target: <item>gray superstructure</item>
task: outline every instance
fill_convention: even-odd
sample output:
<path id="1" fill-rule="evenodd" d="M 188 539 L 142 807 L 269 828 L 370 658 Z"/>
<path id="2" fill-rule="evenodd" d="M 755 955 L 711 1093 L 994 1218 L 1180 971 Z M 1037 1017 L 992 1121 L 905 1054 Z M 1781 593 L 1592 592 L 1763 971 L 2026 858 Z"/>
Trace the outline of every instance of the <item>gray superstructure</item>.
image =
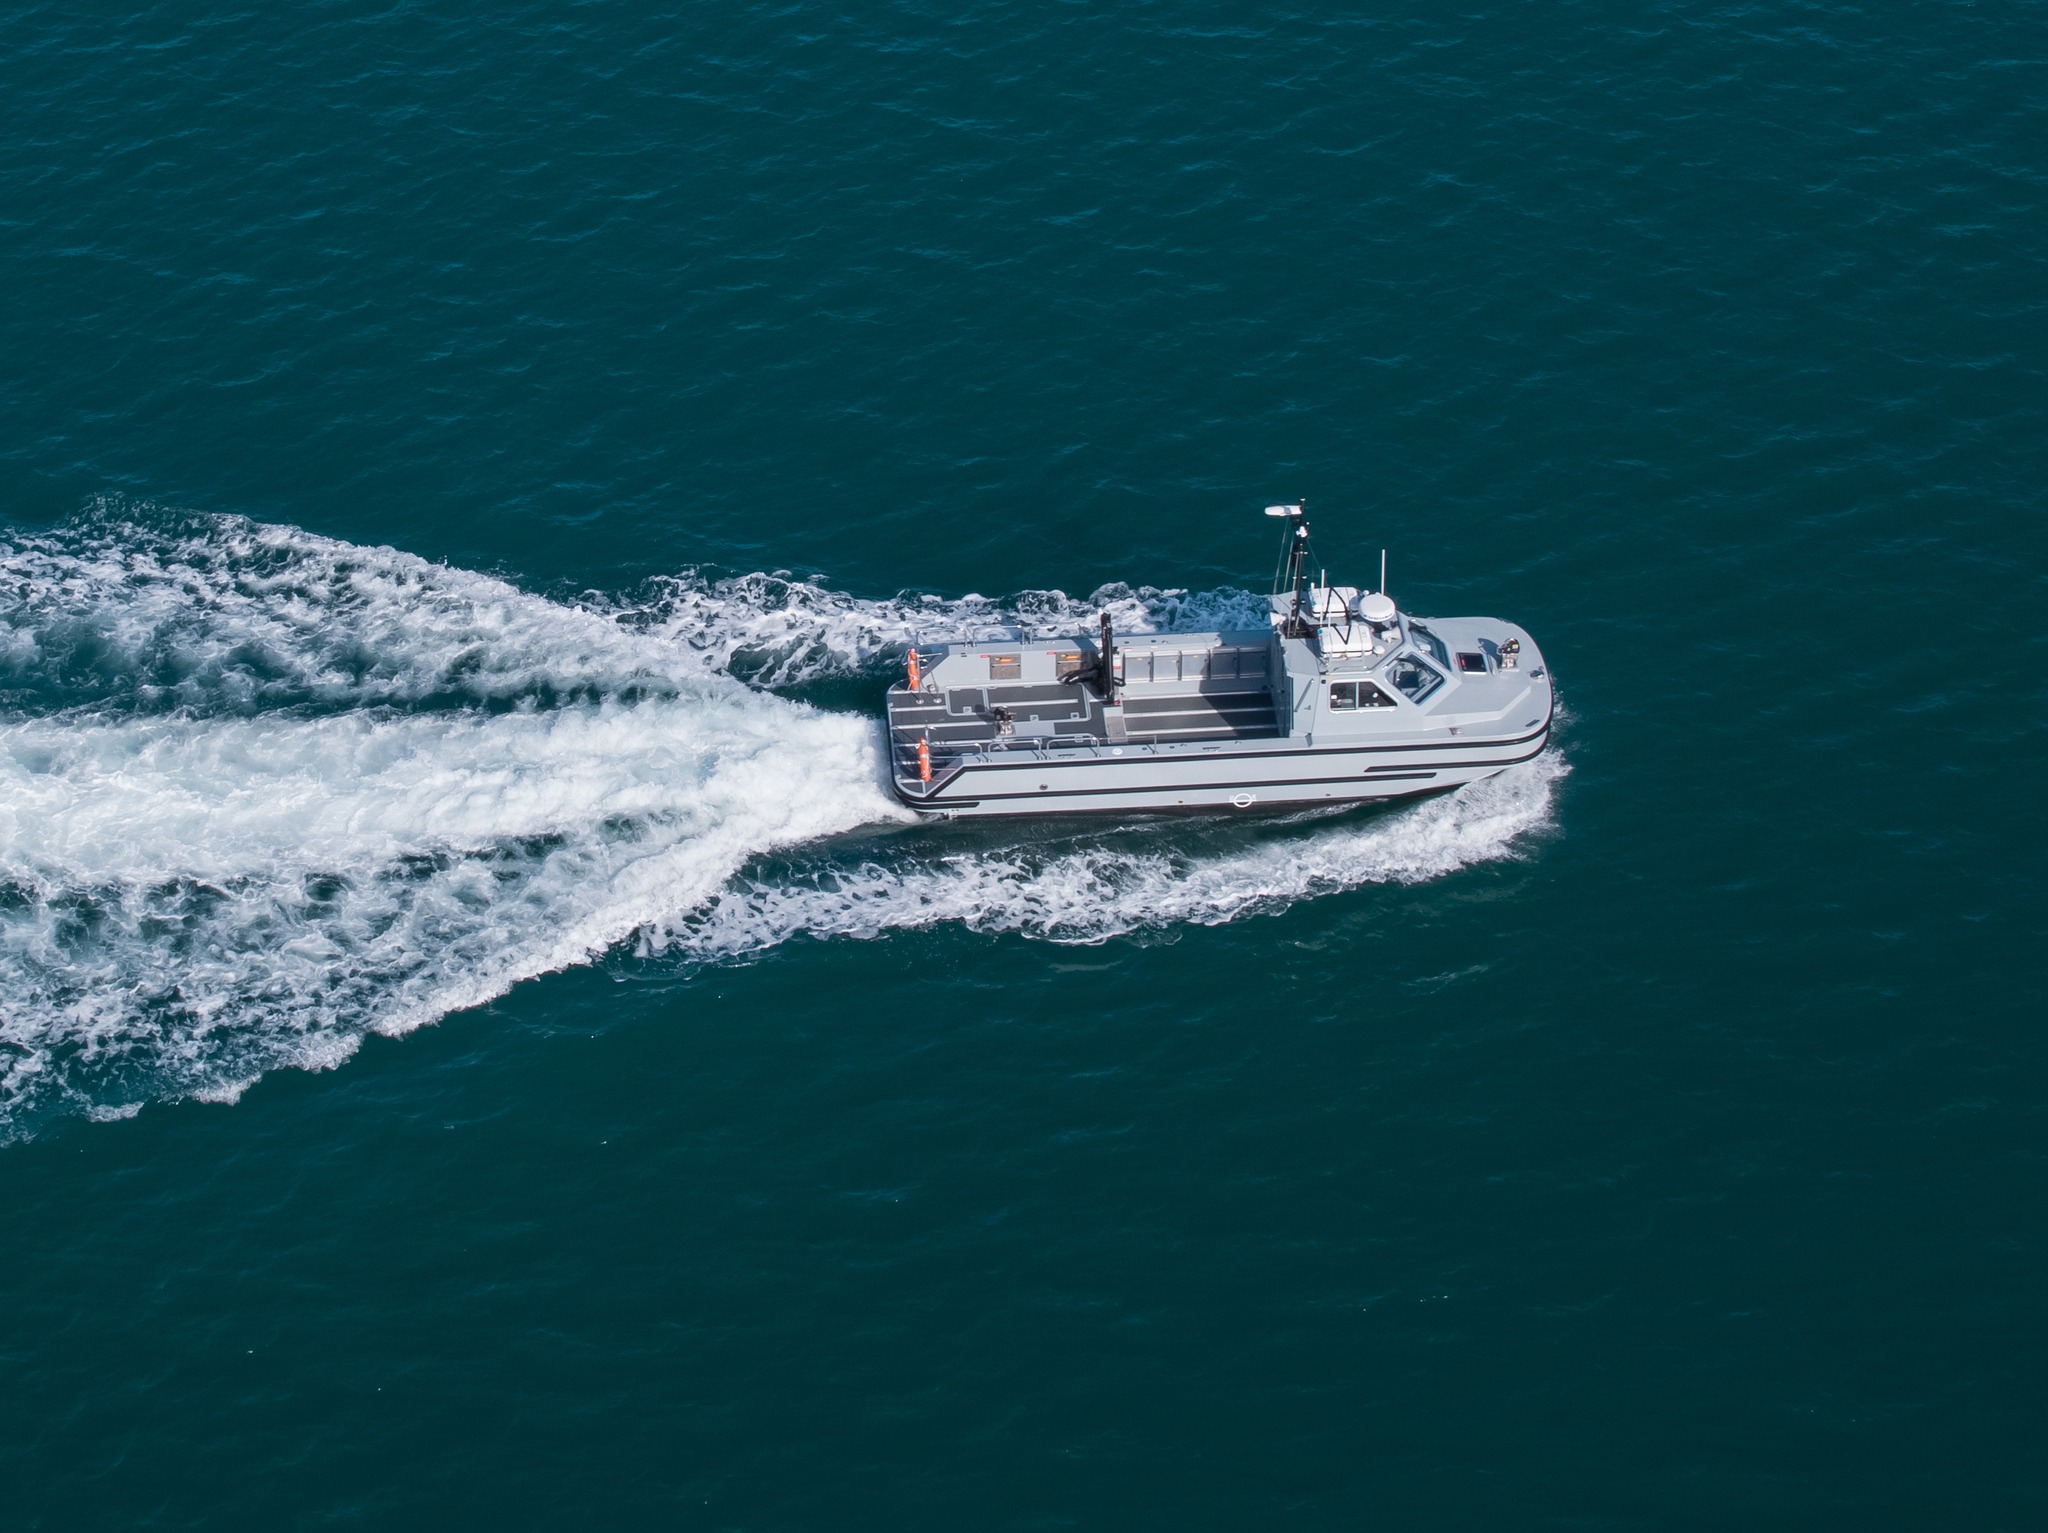
<path id="1" fill-rule="evenodd" d="M 1046 639 L 1021 628 L 992 628 L 952 642 L 914 646 L 915 687 L 906 679 L 887 694 L 892 783 L 906 805 L 933 815 L 1001 815 L 1145 810 L 1225 812 L 1387 799 L 1459 786 L 1540 754 L 1548 743 L 1553 713 L 1551 678 L 1533 639 L 1517 625 L 1492 618 L 1420 619 L 1404 613 L 1383 593 L 1311 583 L 1306 520 L 1299 505 L 1267 508 L 1288 521 L 1288 544 L 1266 628 L 1114 638 L 1106 616 L 1098 633 Z"/>

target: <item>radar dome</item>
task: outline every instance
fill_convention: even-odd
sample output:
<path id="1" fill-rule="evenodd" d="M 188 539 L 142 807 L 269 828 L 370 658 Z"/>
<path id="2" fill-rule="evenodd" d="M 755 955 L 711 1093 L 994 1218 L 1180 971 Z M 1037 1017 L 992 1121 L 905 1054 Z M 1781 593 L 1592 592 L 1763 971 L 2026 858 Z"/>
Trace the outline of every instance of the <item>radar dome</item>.
<path id="1" fill-rule="evenodd" d="M 1361 596 L 1357 603 L 1357 615 L 1368 622 L 1383 623 L 1393 620 L 1397 611 L 1396 605 L 1391 598 L 1383 593 L 1373 592 Z"/>

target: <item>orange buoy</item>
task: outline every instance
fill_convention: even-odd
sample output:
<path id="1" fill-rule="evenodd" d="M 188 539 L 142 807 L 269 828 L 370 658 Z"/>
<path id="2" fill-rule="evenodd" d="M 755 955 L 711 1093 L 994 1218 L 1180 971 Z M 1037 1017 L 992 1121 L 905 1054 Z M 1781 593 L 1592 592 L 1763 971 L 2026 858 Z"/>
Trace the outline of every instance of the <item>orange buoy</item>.
<path id="1" fill-rule="evenodd" d="M 929 785 L 932 775 L 928 733 L 920 738 L 918 745 L 918 759 L 920 778 L 923 783 Z"/>
<path id="2" fill-rule="evenodd" d="M 921 689 L 921 678 L 918 651 L 913 647 L 908 652 L 908 690 L 917 691 Z"/>

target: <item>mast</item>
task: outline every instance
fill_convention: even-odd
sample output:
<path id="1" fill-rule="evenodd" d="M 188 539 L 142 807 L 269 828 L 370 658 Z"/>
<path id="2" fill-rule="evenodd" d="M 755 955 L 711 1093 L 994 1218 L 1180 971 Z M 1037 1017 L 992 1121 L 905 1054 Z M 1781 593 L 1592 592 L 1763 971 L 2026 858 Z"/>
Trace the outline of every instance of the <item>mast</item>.
<path id="1" fill-rule="evenodd" d="M 1265 513 L 1268 517 L 1286 518 L 1288 526 L 1273 594 L 1278 595 L 1285 591 L 1292 592 L 1292 606 L 1282 633 L 1288 637 L 1305 637 L 1309 629 L 1301 616 L 1310 566 L 1309 530 L 1304 501 L 1290 504 L 1267 506 Z"/>

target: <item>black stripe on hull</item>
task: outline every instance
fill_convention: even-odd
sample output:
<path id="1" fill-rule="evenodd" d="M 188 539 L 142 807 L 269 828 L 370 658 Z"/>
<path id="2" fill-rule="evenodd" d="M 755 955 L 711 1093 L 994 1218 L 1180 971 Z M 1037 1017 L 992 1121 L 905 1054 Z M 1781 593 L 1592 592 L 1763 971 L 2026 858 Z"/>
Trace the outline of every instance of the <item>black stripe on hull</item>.
<path id="1" fill-rule="evenodd" d="M 1063 816 L 1096 816 L 1113 814 L 1188 817 L 1228 814 L 1233 816 L 1280 815 L 1309 809 L 1384 804 L 1439 795 L 1453 791 L 1464 783 L 1402 783 L 1398 779 L 1378 778 L 1369 781 L 1393 783 L 1387 791 L 1332 794 L 1316 798 L 1263 799 L 1242 808 L 1230 803 L 1127 803 L 1051 806 L 1035 815 L 1016 809 L 992 809 L 971 817 L 1016 818 Z M 980 809 L 985 800 L 973 799 L 947 802 L 942 808 L 913 802 L 909 805 L 931 820 L 954 818 Z M 1420 774 L 1434 779 L 1437 774 Z M 1033 797 L 1053 797 L 1050 793 Z"/>

